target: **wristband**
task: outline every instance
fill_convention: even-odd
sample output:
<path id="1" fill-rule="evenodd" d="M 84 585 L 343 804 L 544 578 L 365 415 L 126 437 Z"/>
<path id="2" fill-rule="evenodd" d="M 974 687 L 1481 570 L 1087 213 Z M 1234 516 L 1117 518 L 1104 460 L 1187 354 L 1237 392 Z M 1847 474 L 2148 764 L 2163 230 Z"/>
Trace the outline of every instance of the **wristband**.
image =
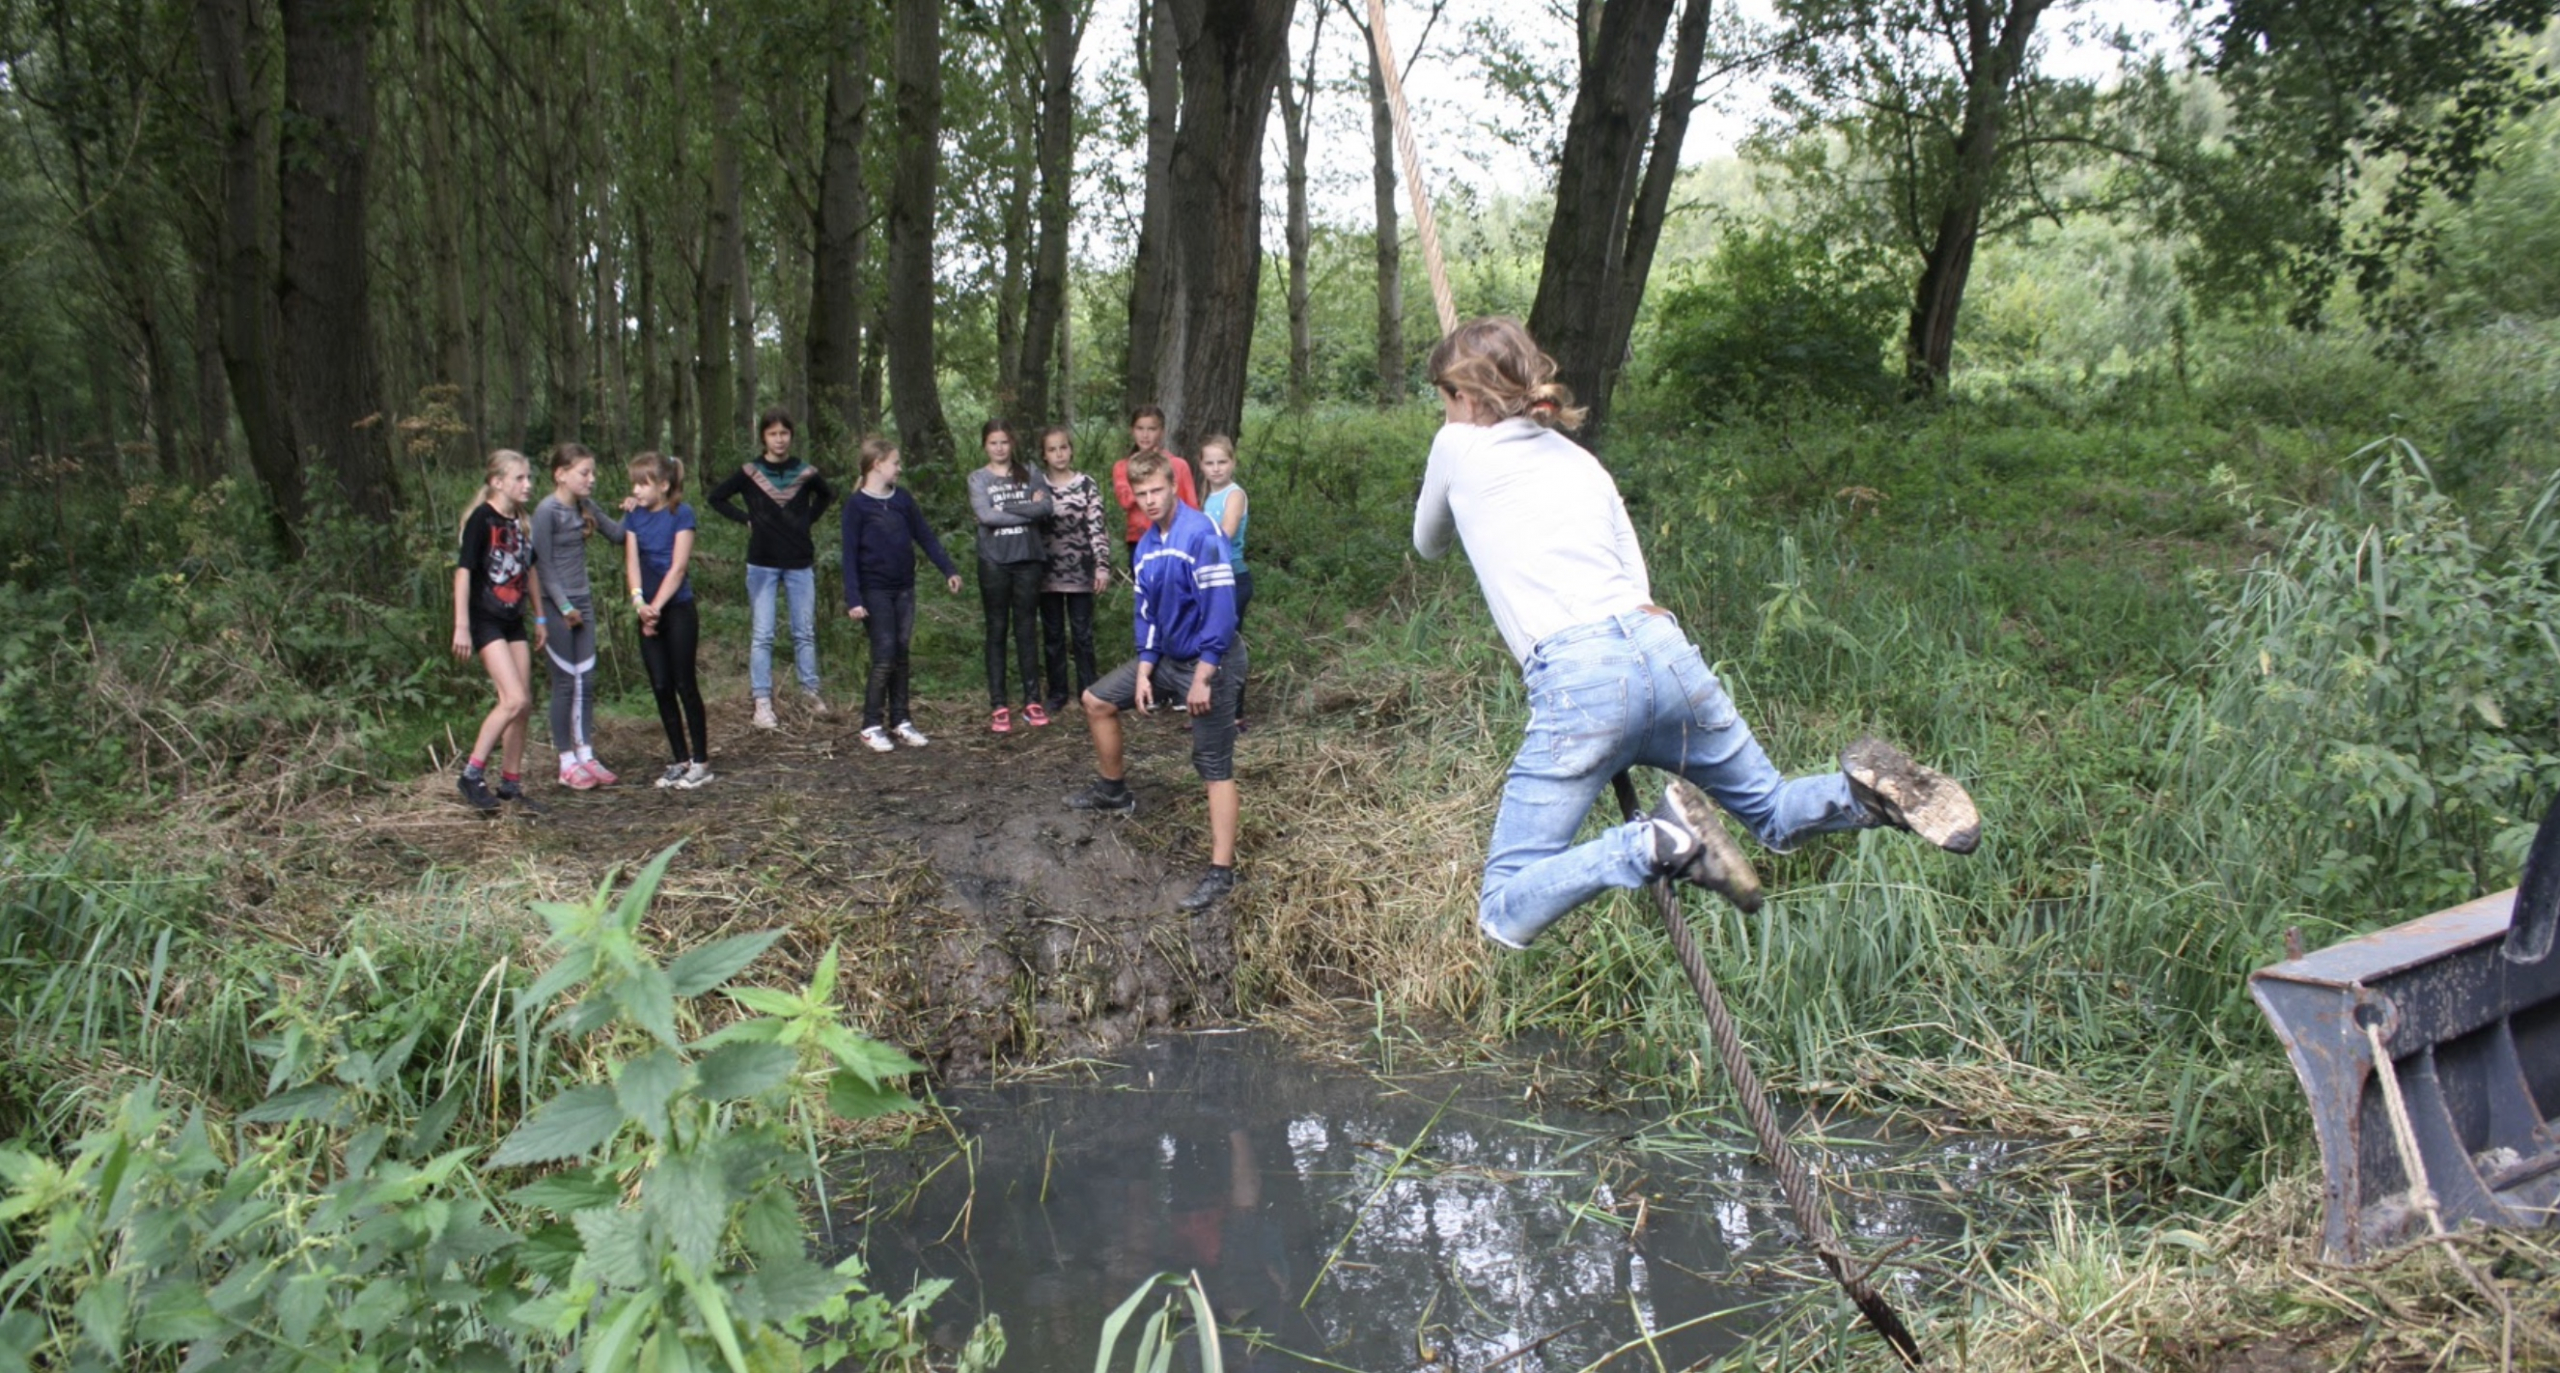
<path id="1" fill-rule="evenodd" d="M 547 626 L 547 618 L 542 615 L 537 615 L 534 619 L 534 624 L 538 627 L 542 627 Z"/>

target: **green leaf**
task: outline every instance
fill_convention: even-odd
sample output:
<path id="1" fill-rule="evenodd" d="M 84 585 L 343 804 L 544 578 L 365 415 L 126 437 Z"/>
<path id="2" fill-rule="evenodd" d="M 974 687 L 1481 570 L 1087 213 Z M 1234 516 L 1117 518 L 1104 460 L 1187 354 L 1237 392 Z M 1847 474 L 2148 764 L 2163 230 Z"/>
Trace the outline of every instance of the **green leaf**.
<path id="1" fill-rule="evenodd" d="M 274 1095 L 241 1114 L 240 1119 L 251 1123 L 283 1123 L 310 1119 L 332 1124 L 345 1123 L 346 1113 L 341 1109 L 346 1092 L 334 1084 L 315 1083 Z"/>
<path id="2" fill-rule="evenodd" d="M 129 1315 L 129 1292 L 123 1281 L 112 1278 L 92 1284 L 73 1304 L 73 1314 L 90 1342 L 119 1361 L 124 1351 Z"/>
<path id="3" fill-rule="evenodd" d="M 536 1228 L 515 1255 L 515 1260 L 524 1270 L 557 1284 L 566 1281 L 584 1251 L 583 1242 L 575 1225 L 554 1223 Z"/>
<path id="4" fill-rule="evenodd" d="M 729 1193 L 716 1161 L 698 1154 L 677 1154 L 660 1161 L 643 1183 L 643 1208 L 658 1222 L 667 1242 L 691 1273 L 707 1273 L 712 1269 L 726 1224 Z"/>
<path id="5" fill-rule="evenodd" d="M 664 1139 L 668 1128 L 668 1103 L 685 1085 L 688 1070 L 682 1061 L 662 1047 L 625 1063 L 615 1083 L 616 1098 L 627 1117 L 639 1123 L 653 1139 Z"/>
<path id="6" fill-rule="evenodd" d="M 822 1037 L 822 1044 L 841 1065 L 875 1086 L 922 1072 L 922 1065 L 894 1047 L 840 1028 Z"/>
<path id="7" fill-rule="evenodd" d="M 804 1009 L 803 999 L 795 994 L 768 988 L 747 987 L 727 989 L 724 994 L 749 1010 L 761 1015 L 787 1018 L 797 1014 Z"/>
<path id="8" fill-rule="evenodd" d="M 749 1041 L 722 1045 L 695 1063 L 700 1095 L 707 1101 L 722 1102 L 755 1096 L 784 1084 L 797 1065 L 797 1053 L 789 1046 Z"/>
<path id="9" fill-rule="evenodd" d="M 677 996 L 698 996 L 720 986 L 750 965 L 778 940 L 785 931 L 772 930 L 734 936 L 689 950 L 672 961 L 666 971 Z"/>
<path id="10" fill-rule="evenodd" d="M 232 1330 L 214 1309 L 200 1286 L 174 1283 L 155 1292 L 135 1326 L 136 1339 L 148 1344 L 177 1344 L 219 1338 Z"/>
<path id="11" fill-rule="evenodd" d="M 529 1183 L 506 1194 L 506 1200 L 517 1206 L 542 1209 L 558 1216 L 592 1208 L 617 1204 L 621 1190 L 613 1180 L 592 1169 L 570 1169 Z"/>
<path id="12" fill-rule="evenodd" d="M 869 1119 L 918 1109 L 918 1104 L 901 1092 L 872 1085 L 853 1073 L 840 1071 L 832 1075 L 828 1084 L 828 1107 L 835 1115 L 848 1120 Z"/>
<path id="13" fill-rule="evenodd" d="M 729 1315 L 726 1295 L 700 1272 L 687 1272 L 683 1280 L 695 1306 L 733 1373 L 750 1373 Z"/>
<path id="14" fill-rule="evenodd" d="M 360 1336 L 370 1338 L 386 1328 L 410 1307 L 411 1295 L 406 1285 L 397 1278 L 385 1277 L 365 1286 L 340 1319 L 344 1327 Z"/>
<path id="15" fill-rule="evenodd" d="M 287 1344 L 302 1345 L 308 1343 L 312 1330 L 329 1300 L 331 1279 L 327 1273 L 306 1271 L 288 1279 L 272 1304 L 280 1333 Z"/>
<path id="16" fill-rule="evenodd" d="M 672 1047 L 678 1044 L 675 1017 L 675 996 L 667 975 L 661 968 L 644 964 L 615 989 L 614 999 L 624 1015 L 635 1025 L 663 1044 Z"/>
<path id="17" fill-rule="evenodd" d="M 606 1328 L 583 1353 L 580 1366 L 589 1373 L 614 1373 L 621 1365 L 625 1354 L 630 1348 L 643 1320 L 654 1304 L 637 1294 L 620 1299 L 619 1305 L 600 1316 L 606 1323 Z"/>
<path id="18" fill-rule="evenodd" d="M 768 1324 L 781 1324 L 817 1315 L 827 1303 L 859 1285 L 856 1281 L 801 1259 L 767 1264 L 753 1275 L 751 1286 L 760 1306 L 759 1317 Z"/>
<path id="19" fill-rule="evenodd" d="M 612 1087 L 593 1084 L 567 1091 L 540 1106 L 508 1136 L 490 1160 L 491 1166 L 509 1166 L 550 1161 L 582 1155 L 611 1140 L 625 1119 Z"/>
<path id="20" fill-rule="evenodd" d="M 582 1241 L 588 1268 L 602 1283 L 621 1288 L 638 1288 L 650 1283 L 656 1272 L 656 1262 L 648 1240 L 646 1218 L 638 1211 L 601 1208 L 577 1213 L 571 1219 Z"/>

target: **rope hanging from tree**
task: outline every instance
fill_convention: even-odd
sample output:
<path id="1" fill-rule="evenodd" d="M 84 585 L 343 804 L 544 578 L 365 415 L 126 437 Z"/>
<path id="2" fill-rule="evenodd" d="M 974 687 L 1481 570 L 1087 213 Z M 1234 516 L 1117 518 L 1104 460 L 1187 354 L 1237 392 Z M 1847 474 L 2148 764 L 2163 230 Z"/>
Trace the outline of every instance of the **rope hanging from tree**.
<path id="1" fill-rule="evenodd" d="M 1442 336 L 1455 332 L 1458 321 L 1417 146 L 1412 130 L 1388 31 L 1383 0 L 1368 0 L 1369 30 L 1382 83 L 1390 105 L 1394 130 Z"/>

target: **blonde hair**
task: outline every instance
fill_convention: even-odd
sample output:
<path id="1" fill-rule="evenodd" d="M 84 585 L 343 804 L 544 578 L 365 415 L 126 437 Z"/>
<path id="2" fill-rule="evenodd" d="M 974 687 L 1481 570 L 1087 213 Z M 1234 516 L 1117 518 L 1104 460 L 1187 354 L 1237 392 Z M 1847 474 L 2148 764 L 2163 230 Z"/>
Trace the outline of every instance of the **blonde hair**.
<path id="1" fill-rule="evenodd" d="M 522 468 L 530 475 L 530 459 L 516 450 L 500 448 L 492 451 L 487 459 L 483 483 L 472 501 L 465 506 L 455 532 L 458 539 L 468 527 L 471 511 L 480 505 L 490 503 L 497 480 L 511 467 Z M 523 520 L 525 512 L 519 508 L 514 517 L 519 523 Z"/>
<path id="2" fill-rule="evenodd" d="M 871 434 L 864 437 L 860 442 L 858 481 L 866 480 L 874 468 L 880 463 L 898 455 L 900 450 L 894 442 L 879 434 Z"/>
<path id="3" fill-rule="evenodd" d="M 1223 433 L 1211 433 L 1199 441 L 1195 448 L 1195 457 L 1205 457 L 1207 453 L 1213 449 L 1225 452 L 1232 463 L 1236 458 L 1236 449 L 1234 440 Z"/>
<path id="4" fill-rule="evenodd" d="M 665 499 L 670 506 L 680 501 L 684 486 L 684 465 L 681 458 L 673 455 L 663 455 L 654 451 L 643 451 L 630 458 L 627 464 L 628 475 L 632 481 L 653 480 L 661 483 L 666 489 Z"/>
<path id="5" fill-rule="evenodd" d="M 1160 449 L 1134 453 L 1126 461 L 1125 476 L 1133 486 L 1139 482 L 1167 476 L 1170 472 L 1170 458 Z"/>
<path id="6" fill-rule="evenodd" d="M 1428 366 L 1434 384 L 1468 398 L 1480 416 L 1498 420 L 1524 415 L 1540 425 L 1569 432 L 1579 428 L 1588 412 L 1575 404 L 1569 389 L 1553 381 L 1558 366 L 1552 357 L 1539 348 L 1520 321 L 1507 315 L 1470 319 L 1442 338 L 1431 351 Z"/>

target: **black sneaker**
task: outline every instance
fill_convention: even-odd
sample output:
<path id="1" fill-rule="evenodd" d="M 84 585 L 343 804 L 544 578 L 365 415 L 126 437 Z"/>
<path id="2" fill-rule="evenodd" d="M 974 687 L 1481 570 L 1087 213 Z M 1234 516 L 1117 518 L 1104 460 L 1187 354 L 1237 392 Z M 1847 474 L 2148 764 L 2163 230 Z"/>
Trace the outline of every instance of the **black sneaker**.
<path id="1" fill-rule="evenodd" d="M 537 816 L 547 814 L 547 810 L 527 796 L 519 782 L 506 781 L 502 779 L 493 794 L 499 801 L 516 805 L 529 814 Z"/>
<path id="2" fill-rule="evenodd" d="M 1093 812 L 1111 812 L 1125 815 L 1134 813 L 1137 804 L 1134 792 L 1123 782 L 1114 782 L 1098 779 L 1066 798 L 1066 805 L 1073 810 Z"/>
<path id="3" fill-rule="evenodd" d="M 1722 823 L 1721 813 L 1709 798 L 1686 780 L 1674 778 L 1651 814 L 1655 839 L 1655 868 L 1657 873 L 1720 894 L 1745 913 L 1755 912 L 1762 903 L 1762 889 L 1755 872 Z"/>
<path id="4" fill-rule="evenodd" d="M 1180 910 L 1196 913 L 1210 908 L 1227 897 L 1236 886 L 1236 877 L 1233 867 L 1212 867 L 1207 870 L 1192 891 L 1177 903 Z"/>
<path id="5" fill-rule="evenodd" d="M 457 787 L 462 798 L 477 811 L 491 813 L 497 811 L 501 804 L 500 798 L 493 793 L 484 778 L 465 773 L 457 778 Z"/>
<path id="6" fill-rule="evenodd" d="M 1870 736 L 1853 742 L 1841 755 L 1841 767 L 1856 800 L 1876 816 L 1882 824 L 1909 831 L 1947 851 L 1960 854 L 1973 852 L 1979 842 L 1979 817 L 1974 803 L 1963 787 L 1947 775 L 1915 762 L 1891 744 Z"/>

